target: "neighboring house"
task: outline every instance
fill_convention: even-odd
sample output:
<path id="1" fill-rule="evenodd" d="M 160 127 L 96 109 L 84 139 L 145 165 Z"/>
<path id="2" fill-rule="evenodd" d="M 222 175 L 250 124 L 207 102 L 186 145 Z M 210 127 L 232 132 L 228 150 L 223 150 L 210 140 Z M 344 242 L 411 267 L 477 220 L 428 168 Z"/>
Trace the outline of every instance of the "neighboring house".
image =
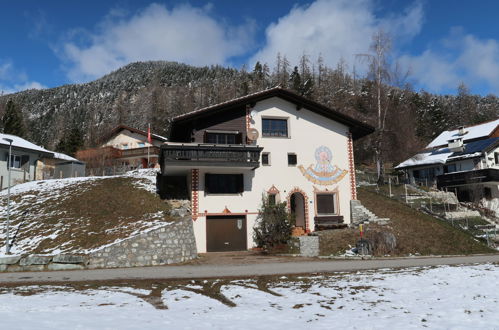
<path id="1" fill-rule="evenodd" d="M 64 154 L 63 153 L 53 152 L 54 156 L 49 158 L 45 157 L 39 159 L 36 169 L 36 180 L 54 179 L 63 178 L 74 177 L 78 177 L 85 176 L 85 170 L 86 166 L 84 162 L 82 162 L 77 159 Z"/>
<path id="2" fill-rule="evenodd" d="M 350 201 L 356 199 L 355 172 L 352 141 L 375 131 L 372 127 L 310 100 L 280 88 L 274 88 L 189 113 L 173 118 L 169 142 L 162 145 L 160 157 L 161 173 L 158 177 L 159 193 L 165 198 L 190 198 L 198 252 L 245 250 L 253 246 L 253 230 L 263 194 L 275 202 L 284 201 L 296 219 L 296 227 L 308 232 L 324 228 L 333 228 L 339 224 L 350 222 Z"/>
<path id="3" fill-rule="evenodd" d="M 0 133 L 0 189 L 4 189 L 8 187 L 8 167 L 9 143 L 6 139 L 12 139 L 12 155 L 11 186 L 29 181 L 56 178 L 63 178 L 79 176 L 84 176 L 85 170 L 85 164 L 72 157 L 59 153 L 53 152 L 42 147 L 36 145 L 24 139 L 14 135 Z M 68 170 L 68 164 L 71 164 L 71 170 Z"/>
<path id="4" fill-rule="evenodd" d="M 75 157 L 86 162 L 88 168 L 121 167 L 129 169 L 153 167 L 158 167 L 158 162 L 159 148 L 167 139 L 156 134 L 151 134 L 151 142 L 148 141 L 148 132 L 123 125 L 119 125 L 110 132 L 103 140 L 106 141 L 97 148 L 82 150 L 77 152 Z"/>
<path id="5" fill-rule="evenodd" d="M 484 198 L 494 198 L 499 197 L 499 118 L 482 124 L 466 127 L 461 127 L 455 130 L 444 131 L 423 150 L 411 158 L 395 167 L 405 171 L 408 179 L 412 182 L 424 183 L 429 185 L 436 184 L 439 189 L 445 189 L 455 191 L 461 201 L 474 201 Z"/>
<path id="6" fill-rule="evenodd" d="M 39 159 L 46 157 L 53 157 L 53 152 L 45 149 L 17 136 L 8 134 L 0 134 L 0 186 L 2 190 L 8 187 L 8 173 L 9 143 L 6 139 L 12 140 L 12 149 L 11 162 L 12 166 L 11 173 L 11 185 L 22 183 L 28 181 L 36 180 L 36 170 Z"/>

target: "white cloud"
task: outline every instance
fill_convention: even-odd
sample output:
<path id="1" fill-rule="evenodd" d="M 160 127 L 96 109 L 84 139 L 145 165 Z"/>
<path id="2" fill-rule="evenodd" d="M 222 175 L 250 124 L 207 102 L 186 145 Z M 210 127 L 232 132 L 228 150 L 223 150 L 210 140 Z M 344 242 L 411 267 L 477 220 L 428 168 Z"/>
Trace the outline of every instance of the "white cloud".
<path id="1" fill-rule="evenodd" d="M 260 51 L 252 57 L 251 62 L 261 61 L 273 64 L 277 53 L 285 54 L 292 63 L 296 63 L 305 51 L 313 60 L 322 54 L 325 63 L 334 67 L 341 58 L 351 65 L 355 62 L 355 54 L 365 53 L 370 45 L 372 35 L 381 28 L 392 35 L 396 39 L 407 40 L 417 35 L 420 31 L 423 20 L 423 9 L 420 2 L 415 2 L 402 13 L 381 18 L 377 17 L 375 13 L 375 3 L 371 0 L 318 0 L 309 5 L 294 7 L 288 14 L 269 26 L 266 30 L 266 43 Z"/>
<path id="2" fill-rule="evenodd" d="M 29 89 L 42 89 L 46 87 L 38 82 L 34 81 L 30 81 L 28 77 L 24 72 L 17 70 L 11 60 L 4 60 L 0 59 L 0 95 L 13 93 Z"/>
<path id="3" fill-rule="evenodd" d="M 400 59 L 406 66 L 410 66 L 413 77 L 417 79 L 418 83 L 423 87 L 432 91 L 437 92 L 455 90 L 461 81 L 470 86 L 480 86 L 485 90 L 496 93 L 499 92 L 499 41 L 491 39 L 485 40 L 480 39 L 475 36 L 470 34 L 456 33 L 453 31 L 449 37 L 439 42 L 439 49 L 434 49 L 430 48 L 420 55 L 404 56 Z"/>
<path id="4" fill-rule="evenodd" d="M 69 78 L 74 81 L 83 81 L 99 77 L 132 61 L 159 60 L 178 61 L 195 65 L 225 64 L 234 56 L 238 56 L 247 53 L 251 46 L 254 32 L 254 25 L 248 22 L 239 26 L 227 26 L 210 15 L 210 7 L 198 8 L 187 5 L 177 6 L 170 10 L 163 5 L 156 4 L 151 5 L 132 16 L 110 14 L 98 27 L 96 33 L 90 33 L 86 31 L 75 33 L 71 36 L 69 41 L 65 42 L 59 50 L 59 54 L 65 59 Z M 78 36 L 83 36 L 84 41 L 74 39 Z"/>

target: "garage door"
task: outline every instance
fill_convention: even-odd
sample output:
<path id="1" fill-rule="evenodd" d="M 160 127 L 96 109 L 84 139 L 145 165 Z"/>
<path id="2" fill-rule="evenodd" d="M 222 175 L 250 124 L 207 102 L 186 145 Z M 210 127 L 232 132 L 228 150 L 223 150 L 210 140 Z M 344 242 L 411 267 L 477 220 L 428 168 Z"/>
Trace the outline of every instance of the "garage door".
<path id="1" fill-rule="evenodd" d="M 215 217 L 207 217 L 206 227 L 207 225 L 207 252 L 238 251 L 247 250 L 247 241 L 246 220 L 246 216 L 217 216 Z"/>

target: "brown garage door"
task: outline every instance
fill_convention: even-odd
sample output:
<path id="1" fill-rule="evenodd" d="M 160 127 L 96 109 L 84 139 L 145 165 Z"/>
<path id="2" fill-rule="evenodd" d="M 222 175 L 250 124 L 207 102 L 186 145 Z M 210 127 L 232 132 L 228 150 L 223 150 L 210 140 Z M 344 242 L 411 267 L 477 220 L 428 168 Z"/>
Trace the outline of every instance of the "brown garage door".
<path id="1" fill-rule="evenodd" d="M 247 250 L 246 220 L 245 216 L 216 216 L 207 218 L 206 224 L 207 228 L 206 232 L 207 238 L 207 252 L 238 251 Z"/>

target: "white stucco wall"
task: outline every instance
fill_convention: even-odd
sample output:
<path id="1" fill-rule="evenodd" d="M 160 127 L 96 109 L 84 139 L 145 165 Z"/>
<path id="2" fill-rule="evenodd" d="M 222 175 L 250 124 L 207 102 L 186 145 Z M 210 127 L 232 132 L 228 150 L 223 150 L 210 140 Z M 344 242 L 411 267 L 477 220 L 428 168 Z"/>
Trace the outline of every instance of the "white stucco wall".
<path id="1" fill-rule="evenodd" d="M 135 133 L 128 130 L 122 130 L 108 141 L 101 146 L 103 147 L 110 146 L 114 147 L 118 149 L 124 149 L 124 144 L 128 144 L 128 149 L 139 148 L 139 143 L 144 143 L 144 147 L 155 145 L 153 146 L 161 146 L 162 142 L 152 139 L 152 145 L 147 140 L 147 136 Z"/>
<path id="2" fill-rule="evenodd" d="M 38 153 L 29 152 L 22 150 L 13 149 L 12 154 L 21 156 L 24 155 L 29 155 L 29 162 L 24 167 L 19 169 L 15 168 L 12 168 L 11 173 L 11 186 L 29 181 L 35 180 L 36 163 L 40 156 Z M 8 185 L 8 172 L 7 163 L 9 148 L 0 148 L 0 175 L 1 179 L 0 181 L 2 185 L 0 189 L 5 189 Z"/>
<path id="3" fill-rule="evenodd" d="M 252 237 L 256 216 L 262 196 L 274 185 L 280 192 L 280 201 L 286 201 L 290 192 L 295 188 L 302 190 L 308 198 L 308 225 L 310 230 L 314 231 L 315 203 L 315 196 L 314 189 L 321 191 L 336 191 L 339 195 L 339 215 L 343 215 L 345 223 L 350 223 L 350 205 L 351 193 L 349 172 L 337 183 L 326 186 L 315 184 L 305 178 L 298 167 L 302 164 L 305 169 L 316 164 L 315 152 L 318 147 L 325 146 L 332 151 L 332 164 L 343 170 L 349 171 L 348 148 L 348 127 L 305 109 L 296 110 L 296 105 L 279 98 L 271 98 L 257 103 L 253 109 L 257 114 L 252 118 L 251 127 L 255 128 L 260 132 L 260 136 L 256 142 L 257 145 L 264 148 L 262 152 L 270 152 L 271 166 L 261 166 L 255 170 L 227 168 L 199 168 L 199 213 L 220 214 L 226 207 L 233 213 L 247 213 L 247 247 L 251 249 L 254 245 Z M 244 193 L 235 195 L 209 195 L 204 193 L 204 177 L 205 173 L 244 173 Z M 288 118 L 289 138 L 269 137 L 262 137 L 262 117 Z M 194 223 L 198 252 L 206 252 L 206 218 L 202 215 Z M 297 166 L 289 166 L 287 157 L 287 153 L 295 153 L 297 157 Z"/>

